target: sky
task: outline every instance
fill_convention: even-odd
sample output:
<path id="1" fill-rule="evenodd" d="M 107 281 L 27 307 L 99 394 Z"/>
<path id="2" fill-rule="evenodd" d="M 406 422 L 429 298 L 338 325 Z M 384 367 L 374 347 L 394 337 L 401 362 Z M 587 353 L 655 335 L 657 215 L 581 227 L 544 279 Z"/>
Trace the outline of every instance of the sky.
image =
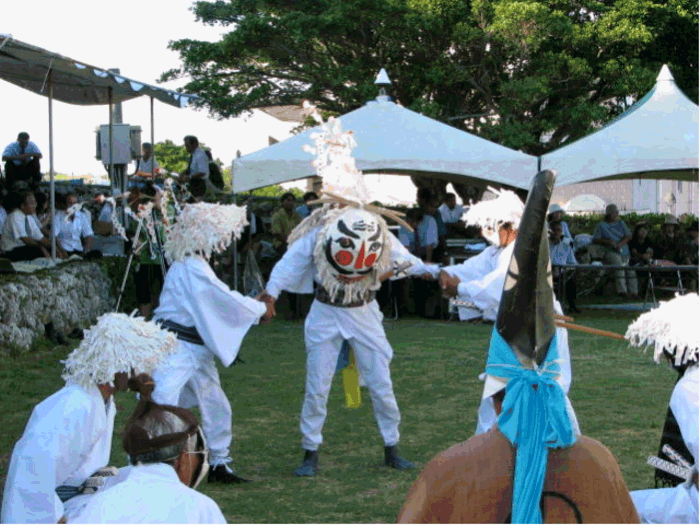
<path id="1" fill-rule="evenodd" d="M 89 0 L 38 0 L 28 12 L 27 3 L 3 1 L 0 33 L 24 42 L 103 69 L 119 68 L 122 75 L 138 81 L 173 89 L 183 85 L 183 80 L 158 85 L 157 80 L 163 72 L 180 66 L 179 54 L 167 48 L 169 41 L 185 38 L 215 41 L 227 30 L 220 26 L 210 27 L 196 21 L 190 8 L 194 0 L 122 0 L 115 2 Z M 229 167 L 238 150 L 244 155 L 266 147 L 270 136 L 278 140 L 288 137 L 293 124 L 281 122 L 259 111 L 243 117 L 218 121 L 203 110 L 171 107 L 156 100 L 154 104 L 154 142 L 169 140 L 182 145 L 184 135 L 195 135 L 211 149 L 214 156 Z M 106 173 L 101 161 L 95 159 L 95 129 L 109 122 L 108 106 L 79 106 L 53 101 L 54 171 L 58 173 L 102 175 Z M 20 131 L 26 131 L 43 153 L 42 170 L 49 171 L 48 99 L 0 80 L 0 149 L 14 141 Z M 415 188 L 407 176 L 367 176 L 368 185 L 381 201 L 415 202 Z M 142 127 L 142 141 L 151 141 L 150 98 L 140 97 L 122 103 L 123 122 Z"/>

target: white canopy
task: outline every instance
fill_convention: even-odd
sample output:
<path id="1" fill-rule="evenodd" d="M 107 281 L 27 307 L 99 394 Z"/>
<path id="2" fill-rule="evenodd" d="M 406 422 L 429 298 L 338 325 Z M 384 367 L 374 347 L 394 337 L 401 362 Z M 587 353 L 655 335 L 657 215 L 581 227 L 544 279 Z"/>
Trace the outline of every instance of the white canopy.
<path id="1" fill-rule="evenodd" d="M 107 105 L 110 101 L 108 89 L 112 91 L 111 102 L 115 103 L 145 95 L 150 96 L 167 104 L 178 107 L 185 107 L 194 96 L 183 94 L 142 83 L 28 44 L 14 39 L 9 35 L 0 34 L 0 78 L 38 94 L 48 96 L 49 71 L 54 100 L 81 105 Z"/>
<path id="2" fill-rule="evenodd" d="M 635 178 L 698 181 L 698 107 L 683 94 L 677 86 L 668 68 L 664 64 L 653 89 L 627 112 L 607 126 L 577 141 L 549 153 L 541 157 L 541 169 L 549 169 L 558 171 L 557 186 L 561 186 L 596 180 L 628 179 Z"/>
<path id="3" fill-rule="evenodd" d="M 353 152 L 357 168 L 365 173 L 380 173 L 432 175 L 453 182 L 466 182 L 465 178 L 483 180 L 493 184 L 526 189 L 537 168 L 537 158 L 491 142 L 404 108 L 391 101 L 385 96 L 378 96 L 377 100 L 368 102 L 365 106 L 339 117 L 343 130 L 353 131 L 357 145 Z M 303 178 L 314 175 L 313 156 L 303 150 L 303 145 L 314 145 L 310 135 L 319 129 L 313 128 L 254 153 L 233 160 L 233 189 L 235 193 Z"/>

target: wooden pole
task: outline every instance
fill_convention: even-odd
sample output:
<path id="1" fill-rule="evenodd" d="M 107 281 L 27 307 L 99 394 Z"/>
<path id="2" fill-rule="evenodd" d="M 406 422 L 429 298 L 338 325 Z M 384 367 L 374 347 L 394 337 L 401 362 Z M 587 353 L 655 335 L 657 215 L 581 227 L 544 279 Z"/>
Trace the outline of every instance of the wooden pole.
<path id="1" fill-rule="evenodd" d="M 573 330 L 580 331 L 596 335 L 613 338 L 615 339 L 624 341 L 625 337 L 621 334 L 616 333 L 575 324 L 563 321 L 556 321 L 555 324 L 556 326 Z"/>

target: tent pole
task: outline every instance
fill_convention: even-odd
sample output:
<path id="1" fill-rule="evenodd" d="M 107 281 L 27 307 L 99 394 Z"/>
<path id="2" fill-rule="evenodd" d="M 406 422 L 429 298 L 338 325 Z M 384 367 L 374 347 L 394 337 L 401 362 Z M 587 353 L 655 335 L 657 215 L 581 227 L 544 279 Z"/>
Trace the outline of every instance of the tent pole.
<path id="1" fill-rule="evenodd" d="M 54 262 L 56 258 L 56 242 L 55 231 L 53 225 L 55 218 L 55 179 L 54 166 L 53 143 L 53 119 L 52 108 L 53 96 L 52 71 L 50 70 L 48 74 L 48 103 L 49 125 L 49 159 L 50 181 L 50 213 L 51 220 L 50 225 L 51 257 Z"/>
<path id="2" fill-rule="evenodd" d="M 113 151 L 113 89 L 110 85 L 108 88 L 109 122 L 108 136 L 109 144 L 109 172 L 110 182 L 113 188 L 115 183 L 114 176 Z"/>
<path id="3" fill-rule="evenodd" d="M 151 131 L 150 135 L 152 167 L 151 168 L 151 179 L 153 182 L 155 175 L 155 153 L 154 130 L 154 100 L 153 96 L 150 96 L 150 109 Z"/>
<path id="4" fill-rule="evenodd" d="M 237 241 L 234 236 L 233 247 L 233 253 L 234 275 L 234 290 L 238 292 L 238 252 Z M 233 163 L 232 161 L 231 170 L 231 182 L 232 190 L 233 204 L 236 204 L 236 196 L 234 188 L 234 178 Z"/>

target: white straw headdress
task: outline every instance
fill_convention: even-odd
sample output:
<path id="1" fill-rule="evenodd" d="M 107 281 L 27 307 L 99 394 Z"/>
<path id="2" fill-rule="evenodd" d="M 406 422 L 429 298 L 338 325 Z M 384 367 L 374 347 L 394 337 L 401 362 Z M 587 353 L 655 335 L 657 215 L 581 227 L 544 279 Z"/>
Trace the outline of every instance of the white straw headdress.
<path id="1" fill-rule="evenodd" d="M 85 331 L 84 338 L 76 349 L 72 351 L 63 363 L 65 367 L 62 376 L 64 380 L 74 382 L 86 388 L 93 384 L 111 384 L 115 375 L 120 372 L 151 373 L 160 363 L 169 354 L 176 348 L 176 337 L 170 332 L 163 330 L 154 323 L 122 313 L 110 313 L 101 316 L 93 327 Z"/>
<path id="2" fill-rule="evenodd" d="M 164 247 L 166 257 L 171 262 L 180 261 L 191 255 L 200 254 L 208 259 L 214 253 L 220 253 L 227 248 L 232 241 L 234 236 L 239 239 L 243 229 L 248 224 L 245 207 L 233 205 L 224 205 L 201 202 L 185 205 L 176 221 L 167 231 Z"/>
<path id="3" fill-rule="evenodd" d="M 698 361 L 700 342 L 700 324 L 697 320 L 700 315 L 700 298 L 696 293 L 682 295 L 678 295 L 670 301 L 660 302 L 659 306 L 651 311 L 643 314 L 628 327 L 625 337 L 633 346 L 643 347 L 654 346 L 654 362 L 660 362 L 664 350 L 672 356 L 675 366 L 679 366 Z"/>
<path id="4" fill-rule="evenodd" d="M 488 190 L 497 195 L 496 199 L 484 200 L 470 206 L 463 216 L 463 220 L 468 224 L 477 226 L 481 228 L 491 228 L 497 234 L 500 225 L 507 223 L 511 223 L 513 229 L 518 230 L 524 209 L 524 204 L 516 194 L 509 190 L 498 190 L 488 186 Z M 495 239 L 489 239 L 492 243 L 496 244 Z"/>

